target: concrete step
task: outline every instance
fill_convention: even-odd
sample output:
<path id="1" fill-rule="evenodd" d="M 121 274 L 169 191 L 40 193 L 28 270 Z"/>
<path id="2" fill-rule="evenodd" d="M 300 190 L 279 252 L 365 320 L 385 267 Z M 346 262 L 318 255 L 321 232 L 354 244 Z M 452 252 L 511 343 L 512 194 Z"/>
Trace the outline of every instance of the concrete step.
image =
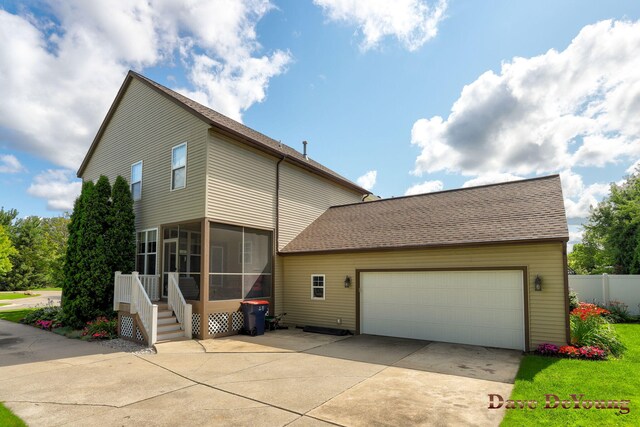
<path id="1" fill-rule="evenodd" d="M 174 324 L 178 323 L 176 317 L 172 315 L 173 316 L 165 317 L 160 317 L 159 315 L 157 323 L 159 325 L 163 325 Z"/>
<path id="2" fill-rule="evenodd" d="M 174 324 L 158 325 L 158 330 L 157 328 L 158 333 L 163 332 L 168 332 L 180 330 L 180 324 L 176 323 L 172 323 Z"/>
<path id="3" fill-rule="evenodd" d="M 184 331 L 180 330 L 176 332 L 162 332 L 158 331 L 157 336 L 157 340 L 158 342 L 163 341 L 173 340 L 179 338 L 184 338 Z"/>

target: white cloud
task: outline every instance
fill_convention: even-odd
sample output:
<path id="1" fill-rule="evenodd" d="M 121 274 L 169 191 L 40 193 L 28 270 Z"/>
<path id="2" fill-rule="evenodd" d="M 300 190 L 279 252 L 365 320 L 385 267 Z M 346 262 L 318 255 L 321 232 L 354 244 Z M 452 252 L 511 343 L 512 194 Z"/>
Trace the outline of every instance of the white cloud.
<path id="1" fill-rule="evenodd" d="M 635 174 L 640 166 L 640 159 L 633 163 L 627 170 L 626 168 L 626 173 L 631 174 Z"/>
<path id="2" fill-rule="evenodd" d="M 0 155 L 0 173 L 7 173 L 11 174 L 26 171 L 26 169 L 14 155 L 9 154 L 5 155 Z"/>
<path id="3" fill-rule="evenodd" d="M 80 180 L 76 179 L 73 171 L 61 169 L 50 169 L 35 176 L 32 183 L 27 190 L 30 195 L 47 200 L 47 209 L 61 211 L 71 211 L 75 200 L 81 191 L 82 184 Z"/>
<path id="4" fill-rule="evenodd" d="M 382 0 L 314 0 L 315 4 L 321 7 L 330 20 L 342 22 L 356 26 L 363 39 L 360 46 L 363 51 L 376 47 L 386 36 L 395 36 L 409 51 L 414 51 L 436 36 L 440 22 L 444 19 L 447 6 L 447 0 L 439 0 L 431 6 L 424 0 L 398 0 L 394 1 Z"/>
<path id="5" fill-rule="evenodd" d="M 487 173 L 467 181 L 463 184 L 463 188 L 497 183 L 513 181 L 525 179 L 523 177 L 515 175 L 508 173 Z"/>
<path id="6" fill-rule="evenodd" d="M 609 194 L 610 188 L 610 184 L 597 183 L 584 187 L 576 201 L 566 197 L 564 201 L 567 218 L 585 218 L 589 216 L 590 207 L 596 207 L 599 201 L 605 196 Z"/>
<path id="7" fill-rule="evenodd" d="M 15 148 L 33 153 L 64 167 L 77 169 L 128 68 L 143 70 L 148 67 L 167 65 L 183 69 L 191 87 L 177 89 L 235 119 L 241 119 L 242 112 L 255 103 L 263 101 L 270 78 L 284 72 L 291 58 L 290 53 L 278 50 L 265 55 L 257 40 L 256 27 L 259 20 L 273 8 L 269 0 L 195 0 L 188 3 L 154 0 L 114 1 L 52 0 L 47 7 L 53 19 L 37 19 L 27 11 L 16 15 L 0 9 L 0 91 L 4 100 L 0 105 L 0 138 L 8 142 Z"/>
<path id="8" fill-rule="evenodd" d="M 376 183 L 377 176 L 377 172 L 376 170 L 372 170 L 357 178 L 357 184 L 364 188 L 368 190 L 372 190 Z"/>
<path id="9" fill-rule="evenodd" d="M 406 190 L 405 195 L 413 195 L 434 192 L 441 191 L 443 188 L 443 182 L 439 180 L 434 180 L 432 181 L 424 181 L 423 183 L 417 184 L 412 186 Z"/>
<path id="10" fill-rule="evenodd" d="M 560 52 L 552 49 L 540 56 L 529 58 L 516 58 L 502 64 L 499 74 L 487 71 L 463 89 L 447 118 L 436 116 L 418 120 L 412 128 L 412 143 L 422 148 L 414 169 L 414 175 L 444 171 L 469 175 L 482 175 L 488 173 L 506 173 L 520 175 L 539 174 L 570 169 L 575 166 L 602 166 L 640 156 L 640 54 L 640 22 L 603 21 L 583 28 L 567 48 Z"/>

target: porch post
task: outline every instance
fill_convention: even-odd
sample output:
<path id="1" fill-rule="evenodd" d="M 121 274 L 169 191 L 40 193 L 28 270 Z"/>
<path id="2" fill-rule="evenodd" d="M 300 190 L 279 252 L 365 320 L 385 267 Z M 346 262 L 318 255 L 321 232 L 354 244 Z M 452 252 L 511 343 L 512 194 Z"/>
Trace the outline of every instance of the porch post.
<path id="1" fill-rule="evenodd" d="M 210 245 L 210 230 L 208 218 L 203 218 L 201 227 L 202 229 L 202 240 L 201 275 L 200 308 L 200 330 L 199 332 L 202 339 L 206 338 L 208 329 L 207 306 L 209 299 L 209 267 Z"/>
<path id="2" fill-rule="evenodd" d="M 113 307 L 114 311 L 118 311 L 119 309 L 120 295 L 120 278 L 121 272 L 116 270 L 114 280 L 114 288 Z"/>

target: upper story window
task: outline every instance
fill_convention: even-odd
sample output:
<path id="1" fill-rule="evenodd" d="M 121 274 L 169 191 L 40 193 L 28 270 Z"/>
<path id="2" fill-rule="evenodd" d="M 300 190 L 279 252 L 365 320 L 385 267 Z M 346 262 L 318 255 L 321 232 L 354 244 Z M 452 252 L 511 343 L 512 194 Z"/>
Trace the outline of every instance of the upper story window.
<path id="1" fill-rule="evenodd" d="M 311 299 L 316 299 L 325 300 L 325 275 L 321 274 L 315 274 L 311 276 Z"/>
<path id="2" fill-rule="evenodd" d="M 187 187 L 186 186 L 186 179 L 187 145 L 188 144 L 184 143 L 172 148 L 172 168 L 171 189 L 173 190 Z"/>
<path id="3" fill-rule="evenodd" d="M 141 200 L 142 176 L 142 161 L 139 162 L 135 163 L 131 166 L 131 193 L 134 201 Z"/>

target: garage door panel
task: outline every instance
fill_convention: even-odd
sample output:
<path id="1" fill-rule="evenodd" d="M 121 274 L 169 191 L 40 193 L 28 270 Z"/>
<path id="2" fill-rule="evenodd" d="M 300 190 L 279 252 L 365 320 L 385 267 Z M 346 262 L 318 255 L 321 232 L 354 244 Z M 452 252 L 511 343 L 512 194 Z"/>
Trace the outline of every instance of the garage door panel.
<path id="1" fill-rule="evenodd" d="M 371 334 L 509 348 L 524 349 L 524 323 L 523 310 L 524 304 L 522 271 L 494 271 L 459 271 L 371 272 L 361 272 L 361 332 Z"/>

